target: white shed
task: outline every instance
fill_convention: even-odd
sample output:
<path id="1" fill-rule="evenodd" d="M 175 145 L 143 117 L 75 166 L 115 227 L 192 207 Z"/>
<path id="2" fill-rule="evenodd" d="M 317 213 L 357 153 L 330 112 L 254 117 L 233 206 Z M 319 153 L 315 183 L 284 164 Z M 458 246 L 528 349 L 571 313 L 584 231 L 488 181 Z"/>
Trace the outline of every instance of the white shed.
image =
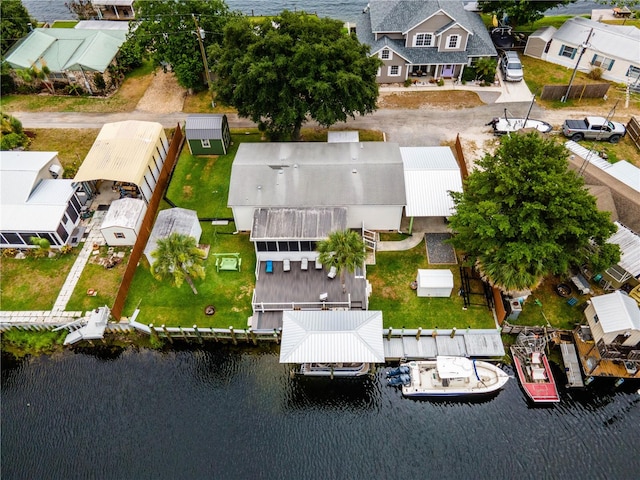
<path id="1" fill-rule="evenodd" d="M 454 285 L 453 274 L 449 269 L 418 269 L 418 272 L 416 280 L 417 284 L 417 295 L 420 297 L 450 297 Z"/>
<path id="2" fill-rule="evenodd" d="M 157 249 L 157 241 L 168 237 L 173 233 L 177 233 L 194 237 L 197 243 L 199 243 L 202 231 L 196 211 L 177 207 L 159 212 L 144 251 L 144 253 L 151 266 L 155 260 L 151 254 Z"/>
<path id="3" fill-rule="evenodd" d="M 100 230 L 108 246 L 133 246 L 136 242 L 139 231 L 147 209 L 145 202 L 141 199 L 127 198 L 123 198 L 118 200 L 113 201 L 102 223 Z"/>

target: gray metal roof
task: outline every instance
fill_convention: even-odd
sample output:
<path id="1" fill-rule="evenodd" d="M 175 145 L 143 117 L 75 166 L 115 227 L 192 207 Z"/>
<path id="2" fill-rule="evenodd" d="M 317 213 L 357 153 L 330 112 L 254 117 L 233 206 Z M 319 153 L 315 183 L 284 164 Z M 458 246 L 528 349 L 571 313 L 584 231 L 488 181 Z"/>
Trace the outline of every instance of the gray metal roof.
<path id="1" fill-rule="evenodd" d="M 122 198 L 112 202 L 108 211 L 103 220 L 100 228 L 103 229 L 112 227 L 135 228 L 137 225 L 140 218 L 146 212 L 146 205 L 144 201 L 140 199 L 128 198 Z"/>
<path id="2" fill-rule="evenodd" d="M 618 222 L 614 222 L 618 229 L 616 233 L 606 241 L 610 243 L 619 245 L 621 252 L 621 257 L 618 264 L 633 276 L 636 278 L 640 277 L 640 236 L 623 225 Z"/>
<path id="3" fill-rule="evenodd" d="M 594 34 L 590 36 L 588 50 L 610 58 L 624 59 L 635 65 L 640 67 L 640 29 L 633 26 L 612 25 L 594 21 L 581 17 L 574 17 L 564 23 L 553 36 L 553 40 L 563 42 L 573 46 L 578 46 L 585 42 L 591 28 L 593 28 Z"/>
<path id="4" fill-rule="evenodd" d="M 598 317 L 598 320 L 604 332 L 609 333 L 631 329 L 640 331 L 640 310 L 635 300 L 618 290 L 612 293 L 591 298 L 592 303 Z"/>
<path id="5" fill-rule="evenodd" d="M 218 139 L 222 139 L 222 133 L 223 122 L 227 115 L 213 114 L 193 114 L 188 116 L 187 116 L 185 124 L 185 133 L 187 140 Z"/>
<path id="6" fill-rule="evenodd" d="M 640 169 L 634 165 L 625 160 L 620 160 L 613 164 L 607 171 L 607 173 L 629 186 L 640 193 Z M 640 51 L 640 43 L 638 47 Z"/>
<path id="7" fill-rule="evenodd" d="M 333 311 L 315 310 L 317 311 L 283 311 L 283 321 L 280 363 L 303 363 L 316 362 L 320 363 L 353 362 L 385 363 L 383 340 L 383 317 L 381 311 L 361 311 L 357 310 Z"/>
<path id="8" fill-rule="evenodd" d="M 407 203 L 406 208 L 406 215 L 410 217 L 451 216 L 455 211 L 454 203 L 449 193 L 451 191 L 462 192 L 462 181 L 459 167 L 449 147 L 401 147 L 400 151 L 403 160 Z"/>
<path id="9" fill-rule="evenodd" d="M 199 242 L 202 230 L 197 215 L 196 211 L 182 208 L 170 208 L 172 209 L 163 210 L 159 212 L 145 248 L 144 253 L 147 257 L 150 263 L 154 263 L 150 253 L 156 250 L 158 240 L 168 237 L 171 233 L 178 233 L 191 236 L 196 239 L 196 243 Z"/>
<path id="10" fill-rule="evenodd" d="M 369 11 L 364 14 L 358 22 L 357 35 L 361 43 L 371 45 L 371 53 L 375 53 L 387 46 L 410 63 L 415 64 L 432 64 L 443 63 L 466 64 L 470 57 L 498 56 L 487 30 L 478 14 L 464 10 L 462 2 L 454 1 L 371 1 Z M 447 28 L 455 24 L 473 33 L 469 35 L 466 51 L 460 52 L 438 52 L 436 47 L 405 47 L 405 40 L 390 40 L 384 33 L 400 33 L 404 34 L 409 30 L 440 10 L 450 17 L 452 21 Z M 380 34 L 376 41 L 374 33 Z"/>
<path id="11" fill-rule="evenodd" d="M 359 142 L 359 131 L 329 131 L 327 141 L 329 143 L 340 143 Z"/>
<path id="12" fill-rule="evenodd" d="M 288 208 L 259 208 L 255 210 L 251 235 L 251 241 L 273 239 L 297 239 L 318 240 L 327 238 L 331 232 L 346 229 L 347 225 L 347 208 L 333 207 L 335 208 L 306 208 L 302 209 Z"/>
<path id="13" fill-rule="evenodd" d="M 293 142 L 289 143 L 243 143 L 239 146 L 231 171 L 228 206 L 285 207 L 311 207 L 367 205 L 405 205 L 405 192 L 403 166 L 398 145 L 394 143 L 376 142 L 344 143 L 318 143 Z"/>

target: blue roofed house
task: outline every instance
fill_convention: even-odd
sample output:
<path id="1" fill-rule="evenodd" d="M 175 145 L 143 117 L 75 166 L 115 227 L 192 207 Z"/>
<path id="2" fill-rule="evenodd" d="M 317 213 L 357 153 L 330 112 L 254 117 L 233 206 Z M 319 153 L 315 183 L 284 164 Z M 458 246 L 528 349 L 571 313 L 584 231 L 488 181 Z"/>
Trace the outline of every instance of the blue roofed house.
<path id="1" fill-rule="evenodd" d="M 417 1 L 379 1 L 371 1 L 358 22 L 357 35 L 361 43 L 371 46 L 371 55 L 377 56 L 385 63 L 379 70 L 377 78 L 378 83 L 388 83 L 403 82 L 407 79 L 422 77 L 428 78 L 460 78 L 466 66 L 470 66 L 481 57 L 496 57 L 497 53 L 489 34 L 480 17 L 477 13 L 465 10 L 462 1 L 439 1 L 435 0 Z"/>
<path id="2" fill-rule="evenodd" d="M 32 69 L 41 71 L 46 67 L 49 71 L 43 84 L 51 90 L 57 85 L 76 85 L 92 94 L 103 90 L 101 83 L 95 79 L 101 75 L 107 88 L 117 82 L 117 77 L 112 76 L 109 67 L 116 64 L 116 56 L 127 35 L 127 30 L 119 29 L 77 29 L 55 28 L 36 28 L 27 36 L 16 43 L 5 56 L 6 63 L 14 70 L 28 71 Z M 14 73 L 14 79 L 18 85 L 30 83 L 30 79 Z"/>

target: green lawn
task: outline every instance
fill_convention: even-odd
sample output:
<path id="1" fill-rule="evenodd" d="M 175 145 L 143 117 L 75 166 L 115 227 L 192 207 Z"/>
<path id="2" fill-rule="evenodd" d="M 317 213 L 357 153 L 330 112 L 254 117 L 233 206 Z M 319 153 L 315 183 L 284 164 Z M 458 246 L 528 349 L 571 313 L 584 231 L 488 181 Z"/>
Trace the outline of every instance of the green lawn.
<path id="1" fill-rule="evenodd" d="M 199 294 L 195 296 L 186 282 L 179 289 L 165 281 L 159 282 L 152 277 L 146 257 L 141 261 L 128 294 L 124 310 L 124 316 L 131 316 L 136 307 L 141 309 L 137 320 L 144 324 L 190 327 L 196 324 L 202 327 L 211 327 L 226 328 L 230 326 L 237 328 L 247 328 L 247 318 L 251 315 L 251 300 L 255 283 L 255 257 L 254 248 L 247 235 L 233 235 L 233 224 L 225 227 L 217 226 L 202 222 L 203 231 L 200 243 L 211 245 L 209 257 L 205 262 L 206 279 L 194 281 Z M 242 261 L 241 272 L 216 272 L 214 253 L 240 253 Z M 216 312 L 213 316 L 204 315 L 204 308 L 209 305 L 214 305 Z"/>
<path id="2" fill-rule="evenodd" d="M 52 258 L 35 258 L 30 256 L 21 260 L 10 258 L 2 257 L 0 268 L 1 287 L 0 292 L 0 310 L 14 311 L 33 310 L 50 310 L 53 306 L 66 277 L 77 257 L 78 249 L 74 249 L 72 253 Z"/>
<path id="3" fill-rule="evenodd" d="M 52 24 L 51 28 L 75 28 L 75 27 L 78 23 L 78 21 L 72 20 L 57 20 Z"/>
<path id="4" fill-rule="evenodd" d="M 468 327 L 489 329 L 496 328 L 492 313 L 486 306 L 470 306 L 467 310 L 463 310 L 463 300 L 457 293 L 461 285 L 458 265 L 428 265 L 424 241 L 412 250 L 397 252 L 376 252 L 376 265 L 367 267 L 367 277 L 373 289 L 369 305 L 370 310 L 382 310 L 385 328 L 453 328 L 464 329 Z M 418 268 L 450 268 L 454 276 L 454 287 L 450 298 L 418 297 L 410 287 L 411 282 L 415 280 Z"/>

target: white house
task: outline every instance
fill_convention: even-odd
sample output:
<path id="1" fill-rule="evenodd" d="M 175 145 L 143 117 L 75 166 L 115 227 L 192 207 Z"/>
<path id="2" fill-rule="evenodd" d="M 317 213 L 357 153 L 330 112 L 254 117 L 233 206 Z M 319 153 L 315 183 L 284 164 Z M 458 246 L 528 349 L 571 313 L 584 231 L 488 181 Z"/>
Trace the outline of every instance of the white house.
<path id="1" fill-rule="evenodd" d="M 180 208 L 174 208 L 163 210 L 159 212 L 144 251 L 145 255 L 151 266 L 155 261 L 151 254 L 157 249 L 157 240 L 166 238 L 173 233 L 178 233 L 194 237 L 198 244 L 202 231 L 196 211 Z"/>
<path id="2" fill-rule="evenodd" d="M 101 225 L 100 230 L 108 246 L 133 246 L 137 239 L 147 208 L 143 200 L 131 198 L 124 198 L 113 201 Z"/>
<path id="3" fill-rule="evenodd" d="M 63 169 L 56 152 L 40 152 L 2 151 L 0 161 L 0 248 L 35 248 L 31 242 L 31 237 L 46 238 L 54 248 L 69 244 L 76 245 L 83 233 L 78 229 L 82 205 L 73 180 L 61 178 Z"/>
<path id="4" fill-rule="evenodd" d="M 637 27 L 626 25 L 613 25 L 602 23 L 579 17 L 575 17 L 565 22 L 556 32 L 551 29 L 536 31 L 529 39 L 525 54 L 572 69 L 576 67 L 579 58 L 578 70 L 587 73 L 597 67 L 603 71 L 602 78 L 619 83 L 636 82 L 640 74 L 640 31 Z M 585 47 L 584 53 L 580 59 L 580 52 Z M 541 45 L 542 41 L 546 41 L 545 46 Z"/>
<path id="5" fill-rule="evenodd" d="M 372 230 L 398 230 L 406 201 L 402 158 L 397 144 L 383 142 L 333 143 L 292 142 L 288 143 L 242 143 L 239 147 L 231 171 L 228 206 L 232 209 L 237 231 L 250 231 L 253 227 L 255 210 L 261 208 L 346 208 L 346 228 L 366 228 Z"/>
<path id="6" fill-rule="evenodd" d="M 136 187 L 140 197 L 148 204 L 159 178 L 168 150 L 168 141 L 161 123 L 152 122 L 128 120 L 120 122 L 109 123 L 104 125 L 74 178 L 75 182 L 81 183 L 88 193 L 92 193 L 92 184 L 99 180 L 108 180 L 129 184 Z"/>
<path id="7" fill-rule="evenodd" d="M 590 328 L 593 338 L 596 343 L 602 342 L 605 346 L 630 347 L 636 351 L 640 351 L 640 310 L 635 300 L 618 290 L 612 293 L 591 298 L 590 302 L 584 313 Z"/>

